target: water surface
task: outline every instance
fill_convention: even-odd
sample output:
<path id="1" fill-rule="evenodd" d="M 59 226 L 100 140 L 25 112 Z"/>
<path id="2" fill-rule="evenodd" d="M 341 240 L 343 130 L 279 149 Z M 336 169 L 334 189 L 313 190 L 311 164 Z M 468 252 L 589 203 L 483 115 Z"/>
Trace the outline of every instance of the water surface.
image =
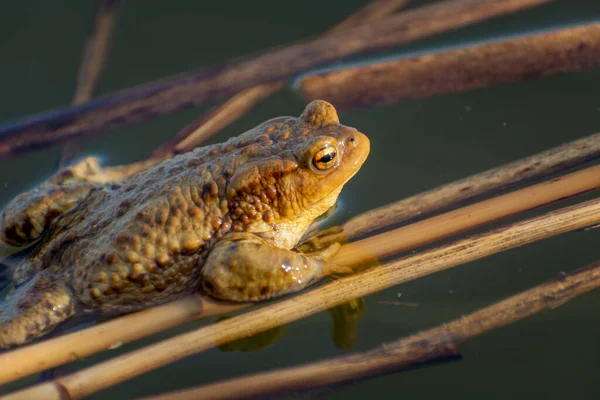
<path id="1" fill-rule="evenodd" d="M 369 109 L 351 110 L 339 114 L 343 123 L 355 126 L 371 137 L 371 158 L 342 192 L 342 206 L 332 222 L 340 222 L 378 206 L 590 134 L 600 130 L 599 69 Z M 596 349 L 600 332 L 600 293 L 594 291 L 554 310 L 471 340 L 461 347 L 463 360 L 364 381 L 325 395 L 331 398 L 444 398 L 597 398 L 600 394 L 597 376 L 600 371 L 600 352 Z M 125 1 L 107 69 L 99 89 L 100 95 L 319 34 L 361 5 L 362 1 L 328 2 L 310 0 L 294 3 L 270 1 L 229 3 L 225 2 L 167 1 Z M 460 316 L 597 259 L 600 230 L 572 233 L 520 248 L 406 284 L 366 297 L 355 351 L 365 350 Z M 81 51 L 92 20 L 93 2 L 23 0 L 0 3 L 0 123 L 70 104 Z M 280 342 L 260 352 L 224 352 L 214 349 L 180 361 L 96 394 L 90 398 L 128 398 L 187 387 L 240 375 L 320 360 L 350 353 L 335 346 L 331 338 L 332 321 L 326 312 L 290 324 Z M 596 0 L 565 0 L 432 38 L 394 50 L 395 56 L 596 20 L 600 19 L 600 3 Z M 101 155 L 108 164 L 126 163 L 139 159 L 203 111 L 206 107 L 177 113 L 86 139 L 84 153 Z M 50 175 L 57 163 L 59 147 L 52 147 L 0 162 L 0 205 Z M 296 93 L 288 89 L 223 131 L 213 142 L 235 135 L 267 119 L 279 115 L 299 115 L 306 102 Z M 66 373 L 212 321 L 194 322 L 110 352 L 93 356 L 65 367 Z M 419 304 L 416 308 L 380 303 L 400 300 Z M 2 388 L 5 392 L 32 382 L 34 377 Z"/>

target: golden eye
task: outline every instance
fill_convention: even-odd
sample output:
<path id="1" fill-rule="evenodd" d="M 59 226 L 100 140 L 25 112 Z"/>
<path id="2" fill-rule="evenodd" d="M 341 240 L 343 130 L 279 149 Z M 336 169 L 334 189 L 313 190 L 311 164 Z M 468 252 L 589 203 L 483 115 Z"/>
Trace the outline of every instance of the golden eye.
<path id="1" fill-rule="evenodd" d="M 318 151 L 314 156 L 312 162 L 313 166 L 317 169 L 321 171 L 325 171 L 331 168 L 336 165 L 337 150 L 333 147 L 325 147 Z"/>

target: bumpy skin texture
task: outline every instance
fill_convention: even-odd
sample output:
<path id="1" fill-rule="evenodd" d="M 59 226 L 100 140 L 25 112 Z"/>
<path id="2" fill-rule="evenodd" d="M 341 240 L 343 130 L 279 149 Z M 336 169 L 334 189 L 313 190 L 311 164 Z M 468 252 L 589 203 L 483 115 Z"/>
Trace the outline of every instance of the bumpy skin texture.
<path id="1" fill-rule="evenodd" d="M 76 312 L 125 313 L 160 304 L 201 288 L 215 297 L 236 301 L 260 300 L 299 290 L 336 269 L 325 261 L 337 248 L 328 249 L 319 254 L 306 255 L 291 251 L 313 220 L 333 206 L 343 186 L 360 168 L 369 153 L 369 139 L 356 130 L 340 124 L 333 106 L 323 101 L 313 101 L 299 118 L 283 117 L 272 119 L 225 143 L 200 148 L 174 158 L 118 183 L 102 185 L 86 180 L 86 176 L 98 173 L 97 161 L 90 158 L 58 174 L 40 187 L 17 197 L 6 207 L 2 215 L 1 237 L 7 244 L 24 245 L 40 239 L 31 253 L 14 271 L 15 287 L 9 295 L 0 318 L 0 348 L 25 343 L 43 334 Z"/>

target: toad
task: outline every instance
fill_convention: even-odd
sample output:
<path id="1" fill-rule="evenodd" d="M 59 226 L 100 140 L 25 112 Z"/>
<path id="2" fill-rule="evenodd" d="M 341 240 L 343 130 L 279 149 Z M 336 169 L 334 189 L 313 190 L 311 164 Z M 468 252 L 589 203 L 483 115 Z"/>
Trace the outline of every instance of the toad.
<path id="1" fill-rule="evenodd" d="M 29 254 L 12 269 L 12 286 L 0 313 L 0 349 L 27 343 L 47 333 L 76 313 L 122 314 L 161 304 L 199 290 L 219 299 L 234 301 L 259 301 L 301 290 L 324 276 L 345 269 L 327 261 L 339 249 L 339 243 L 309 255 L 292 250 L 313 221 L 334 205 L 345 183 L 355 175 L 368 156 L 370 145 L 367 137 L 355 129 L 341 124 L 333 106 L 325 101 L 312 101 L 299 118 L 285 117 L 275 118 L 221 144 L 202 147 L 170 159 L 121 181 L 99 183 L 90 178 L 101 171 L 96 158 L 88 158 L 69 168 L 59 172 L 37 188 L 18 196 L 4 208 L 0 222 L 1 240 L 12 246 L 33 246 Z"/>

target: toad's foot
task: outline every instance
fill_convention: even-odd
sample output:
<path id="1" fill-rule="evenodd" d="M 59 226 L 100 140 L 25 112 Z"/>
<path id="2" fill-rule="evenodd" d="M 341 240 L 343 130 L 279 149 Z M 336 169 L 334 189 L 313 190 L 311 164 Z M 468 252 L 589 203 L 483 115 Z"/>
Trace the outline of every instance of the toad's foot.
<path id="1" fill-rule="evenodd" d="M 335 273 L 348 273 L 348 268 L 329 263 L 325 261 L 335 254 L 339 248 L 339 244 L 335 244 L 319 252 L 307 255 L 269 245 L 266 241 L 256 235 L 249 233 L 235 233 L 223 238 L 211 252 L 202 270 L 202 287 L 210 295 L 224 300 L 243 301 L 258 301 L 298 291 L 326 276 Z"/>
<path id="2" fill-rule="evenodd" d="M 75 308 L 75 301 L 69 289 L 58 283 L 51 274 L 42 273 L 34 279 L 10 293 L 0 313 L 0 349 L 7 348 L 27 343 L 51 330 L 74 314 Z"/>

